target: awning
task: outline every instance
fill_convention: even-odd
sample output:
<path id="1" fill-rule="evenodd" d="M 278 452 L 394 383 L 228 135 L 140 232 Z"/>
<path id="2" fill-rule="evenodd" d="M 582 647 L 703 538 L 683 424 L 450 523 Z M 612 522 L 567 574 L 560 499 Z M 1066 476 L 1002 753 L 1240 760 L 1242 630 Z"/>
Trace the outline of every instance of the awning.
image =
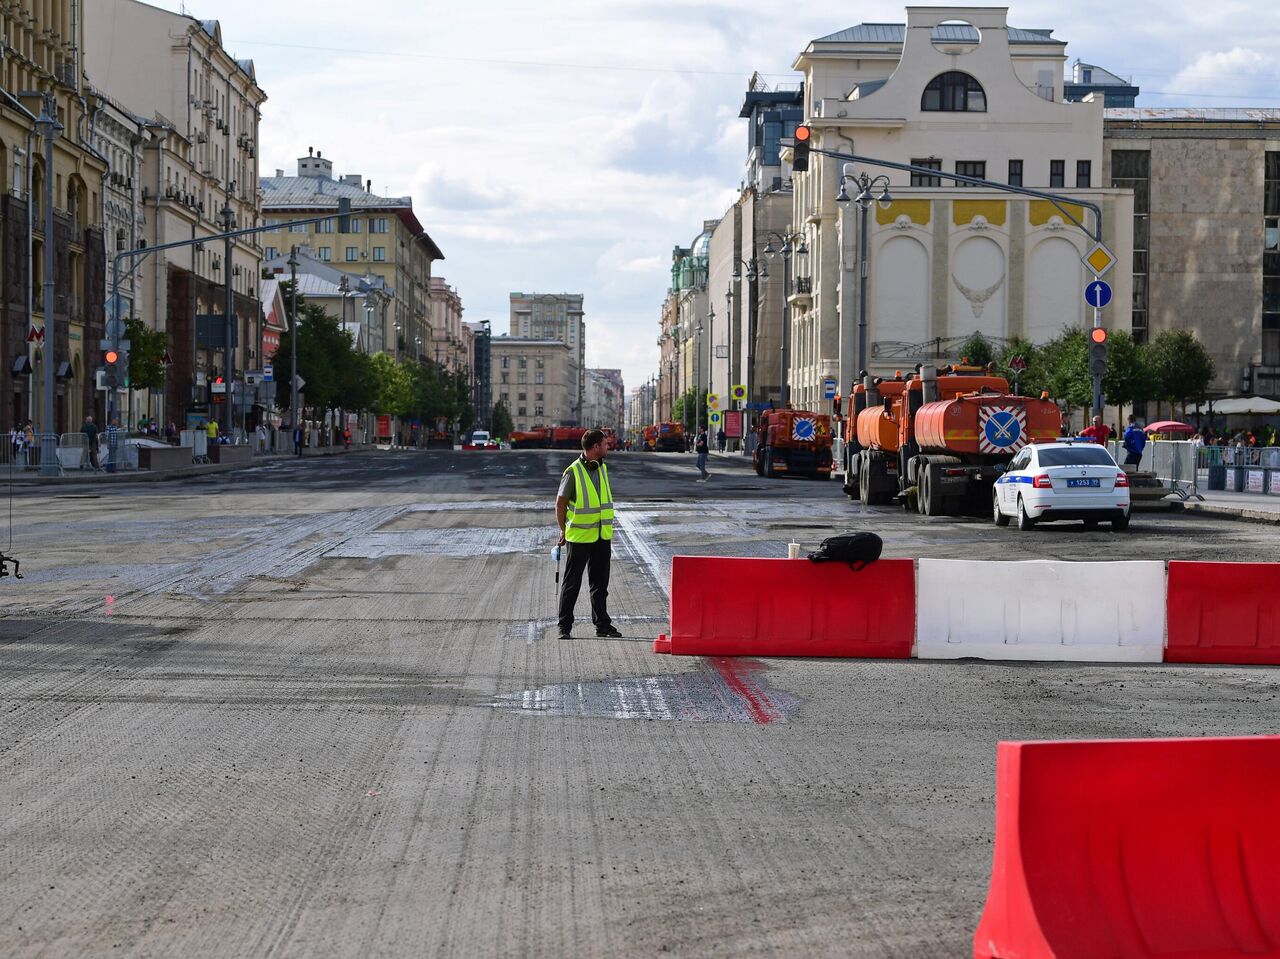
<path id="1" fill-rule="evenodd" d="M 32 372 L 32 365 L 27 355 L 21 355 L 14 358 L 11 369 L 11 373 L 16 376 L 29 376 Z"/>
<path id="2" fill-rule="evenodd" d="M 58 364 L 56 375 L 56 381 L 66 381 L 74 379 L 74 372 L 71 362 L 64 361 Z"/>

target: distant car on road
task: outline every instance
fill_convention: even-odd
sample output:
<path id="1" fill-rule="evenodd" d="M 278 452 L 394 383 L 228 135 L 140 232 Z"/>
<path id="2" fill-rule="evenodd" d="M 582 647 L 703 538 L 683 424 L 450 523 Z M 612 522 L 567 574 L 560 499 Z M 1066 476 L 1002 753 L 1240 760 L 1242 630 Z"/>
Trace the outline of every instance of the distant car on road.
<path id="1" fill-rule="evenodd" d="M 1116 532 L 1127 529 L 1130 516 L 1130 497 L 1129 480 L 1106 448 L 1086 439 L 1028 445 L 1020 451 L 994 484 L 992 509 L 995 525 L 1006 526 L 1016 516 L 1019 529 L 1029 530 L 1038 522 L 1079 519 L 1091 528 L 1108 519 Z"/>
<path id="2" fill-rule="evenodd" d="M 494 450 L 499 449 L 499 444 L 491 438 L 490 434 L 486 431 L 477 430 L 473 432 L 466 442 L 462 445 L 464 450 Z"/>

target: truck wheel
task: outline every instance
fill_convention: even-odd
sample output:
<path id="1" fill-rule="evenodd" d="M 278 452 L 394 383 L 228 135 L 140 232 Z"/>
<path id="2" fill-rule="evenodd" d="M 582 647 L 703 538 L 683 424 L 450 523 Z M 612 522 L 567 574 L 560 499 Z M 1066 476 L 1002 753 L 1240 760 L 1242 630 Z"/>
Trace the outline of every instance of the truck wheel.
<path id="1" fill-rule="evenodd" d="M 997 492 L 993 492 L 992 499 L 993 520 L 996 526 L 1001 527 L 1007 527 L 1010 522 L 1010 518 L 1001 512 L 999 502 L 999 496 Z"/>
<path id="2" fill-rule="evenodd" d="M 919 494 L 921 505 L 920 512 L 928 516 L 937 516 L 946 515 L 946 501 L 933 489 L 934 483 L 927 468 L 921 471 L 919 481 Z"/>
<path id="3" fill-rule="evenodd" d="M 868 461 L 864 457 L 860 464 L 860 470 L 858 476 L 858 481 L 859 499 L 865 504 L 872 505 L 872 499 L 870 489 L 870 473 Z"/>
<path id="4" fill-rule="evenodd" d="M 763 475 L 767 478 L 775 478 L 776 474 L 774 469 L 772 452 L 769 448 L 765 450 L 764 457 Z"/>
<path id="5" fill-rule="evenodd" d="M 1020 496 L 1017 503 L 1018 528 L 1023 531 L 1027 531 L 1033 529 L 1036 521 L 1027 514 L 1023 500 Z"/>

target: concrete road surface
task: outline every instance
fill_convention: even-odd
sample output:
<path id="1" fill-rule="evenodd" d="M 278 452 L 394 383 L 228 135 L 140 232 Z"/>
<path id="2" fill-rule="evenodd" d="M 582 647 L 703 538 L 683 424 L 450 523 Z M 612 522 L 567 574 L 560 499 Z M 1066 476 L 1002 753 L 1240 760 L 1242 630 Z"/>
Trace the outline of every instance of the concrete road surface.
<path id="1" fill-rule="evenodd" d="M 1022 533 L 977 519 L 928 519 L 849 504 L 835 483 L 760 480 L 738 459 L 713 458 L 711 481 L 697 485 L 692 455 L 615 454 L 610 465 L 619 508 L 610 606 L 624 639 L 598 640 L 583 621 L 570 642 L 555 639 L 551 501 L 565 452 L 372 453 L 268 466 L 194 483 L 21 492 L 13 498 L 11 549 L 0 503 L 0 548 L 21 558 L 25 580 L 0 579 L 0 954 L 11 957 L 289 957 L 966 956 L 985 895 L 992 841 L 994 748 L 998 739 L 1275 733 L 1280 672 L 1254 668 L 684 658 L 653 655 L 650 643 L 665 628 L 668 560 L 675 552 L 782 557 L 792 536 L 807 550 L 836 529 L 876 529 L 893 557 L 1276 559 L 1278 528 L 1182 514 L 1139 514 L 1126 535 L 1069 524 Z"/>

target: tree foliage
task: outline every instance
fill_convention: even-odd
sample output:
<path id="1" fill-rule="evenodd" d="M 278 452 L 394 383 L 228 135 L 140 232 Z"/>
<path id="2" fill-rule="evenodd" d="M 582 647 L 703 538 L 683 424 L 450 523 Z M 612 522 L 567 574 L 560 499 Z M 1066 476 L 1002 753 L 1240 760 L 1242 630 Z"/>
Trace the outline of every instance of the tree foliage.
<path id="1" fill-rule="evenodd" d="M 995 351 L 989 340 L 979 332 L 975 332 L 968 337 L 960 347 L 959 352 L 960 357 L 971 365 L 980 366 L 985 366 L 995 359 Z"/>
<path id="2" fill-rule="evenodd" d="M 505 404 L 500 401 L 492 407 L 489 432 L 493 438 L 507 438 L 514 429 L 514 423 Z"/>
<path id="3" fill-rule="evenodd" d="M 128 352 L 129 366 L 129 383 L 132 389 L 161 389 L 165 382 L 165 370 L 161 361 L 168 345 L 168 338 L 165 333 L 147 328 L 140 319 L 130 317 L 125 320 L 125 337 L 131 344 Z"/>
<path id="4" fill-rule="evenodd" d="M 1153 397 L 1170 402 L 1203 401 L 1209 385 L 1215 374 L 1214 362 L 1206 349 L 1193 333 L 1183 330 L 1160 332 L 1148 346 L 1153 390 Z"/>

